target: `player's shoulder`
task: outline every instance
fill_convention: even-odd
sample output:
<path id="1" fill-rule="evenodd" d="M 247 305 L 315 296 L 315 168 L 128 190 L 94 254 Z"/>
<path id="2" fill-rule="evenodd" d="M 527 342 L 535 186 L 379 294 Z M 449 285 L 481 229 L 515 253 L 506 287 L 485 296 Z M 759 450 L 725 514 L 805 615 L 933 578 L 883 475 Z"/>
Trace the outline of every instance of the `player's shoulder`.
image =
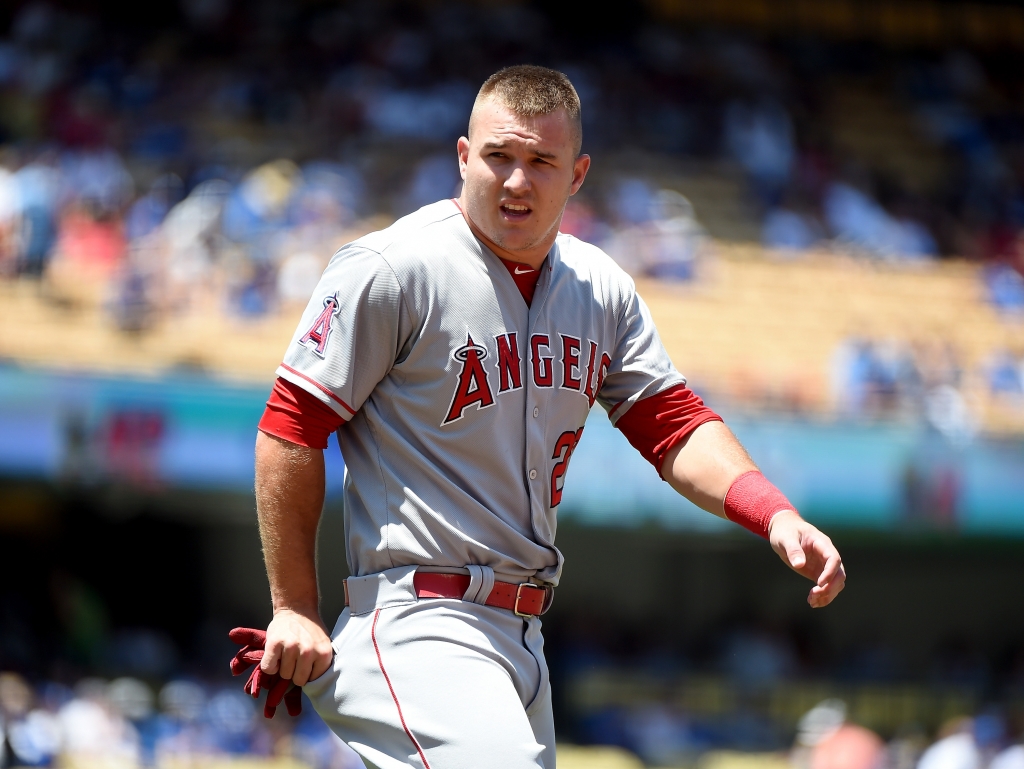
<path id="1" fill-rule="evenodd" d="M 600 294 L 606 299 L 622 300 L 632 296 L 636 290 L 632 277 L 621 268 L 612 258 L 599 247 L 568 234 L 559 233 L 556 240 L 560 264 L 574 279 L 591 286 L 596 294 Z"/>
<path id="2" fill-rule="evenodd" d="M 453 229 L 461 224 L 462 218 L 461 212 L 453 200 L 449 199 L 424 206 L 416 211 L 400 218 L 388 227 L 365 235 L 349 244 L 351 248 L 375 252 L 389 258 L 399 258 L 408 253 L 421 254 L 433 242 L 442 243 Z"/>

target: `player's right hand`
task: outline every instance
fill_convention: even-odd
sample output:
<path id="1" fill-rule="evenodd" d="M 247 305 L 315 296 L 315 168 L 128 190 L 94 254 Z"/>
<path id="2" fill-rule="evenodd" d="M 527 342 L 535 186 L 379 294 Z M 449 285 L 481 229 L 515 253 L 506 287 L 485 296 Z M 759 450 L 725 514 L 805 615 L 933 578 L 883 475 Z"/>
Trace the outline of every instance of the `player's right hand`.
<path id="1" fill-rule="evenodd" d="M 282 679 L 289 680 L 300 687 L 317 678 L 331 667 L 334 655 L 330 637 L 318 617 L 312 618 L 296 611 L 288 609 L 277 610 L 267 629 L 265 651 L 260 664 L 263 671 L 268 674 L 278 673 Z"/>

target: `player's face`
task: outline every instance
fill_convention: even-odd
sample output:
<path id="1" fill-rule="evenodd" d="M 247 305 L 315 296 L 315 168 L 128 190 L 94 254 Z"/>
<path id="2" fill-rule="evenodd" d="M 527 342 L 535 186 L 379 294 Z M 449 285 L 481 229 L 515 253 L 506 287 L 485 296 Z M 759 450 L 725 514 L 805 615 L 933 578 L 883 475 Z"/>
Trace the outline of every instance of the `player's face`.
<path id="1" fill-rule="evenodd" d="M 461 203 L 472 224 L 490 241 L 509 254 L 509 258 L 538 266 L 552 246 L 568 197 L 580 189 L 591 160 L 586 154 L 576 157 L 570 119 L 564 110 L 533 117 L 518 115 L 496 100 L 488 99 L 476 106 L 471 121 L 470 138 L 460 138 L 458 145 L 461 172 L 464 183 Z"/>

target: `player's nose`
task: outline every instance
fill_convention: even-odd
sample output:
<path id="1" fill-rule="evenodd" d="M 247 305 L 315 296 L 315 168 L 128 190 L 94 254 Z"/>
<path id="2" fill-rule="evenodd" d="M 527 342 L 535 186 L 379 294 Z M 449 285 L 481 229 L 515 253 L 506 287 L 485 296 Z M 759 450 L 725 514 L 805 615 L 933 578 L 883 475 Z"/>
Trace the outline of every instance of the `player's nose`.
<path id="1" fill-rule="evenodd" d="M 504 187 L 506 191 L 514 193 L 522 193 L 530 188 L 530 182 L 528 177 L 522 167 L 515 167 L 504 183 Z"/>

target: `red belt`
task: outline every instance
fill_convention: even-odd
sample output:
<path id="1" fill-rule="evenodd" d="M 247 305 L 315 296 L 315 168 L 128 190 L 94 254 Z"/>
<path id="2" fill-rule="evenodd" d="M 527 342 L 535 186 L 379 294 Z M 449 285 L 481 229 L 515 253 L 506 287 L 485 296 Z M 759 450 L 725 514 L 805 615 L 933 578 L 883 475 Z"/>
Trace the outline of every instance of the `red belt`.
<path id="1" fill-rule="evenodd" d="M 484 602 L 485 605 L 513 611 L 516 615 L 524 617 L 539 616 L 548 610 L 553 600 L 553 588 L 549 586 L 540 586 L 529 583 L 512 583 L 495 581 L 492 589 Z M 462 599 L 469 587 L 471 579 L 469 575 L 426 572 L 417 571 L 414 576 L 414 587 L 419 598 L 435 598 Z M 347 582 L 345 588 L 345 605 L 349 606 Z"/>

